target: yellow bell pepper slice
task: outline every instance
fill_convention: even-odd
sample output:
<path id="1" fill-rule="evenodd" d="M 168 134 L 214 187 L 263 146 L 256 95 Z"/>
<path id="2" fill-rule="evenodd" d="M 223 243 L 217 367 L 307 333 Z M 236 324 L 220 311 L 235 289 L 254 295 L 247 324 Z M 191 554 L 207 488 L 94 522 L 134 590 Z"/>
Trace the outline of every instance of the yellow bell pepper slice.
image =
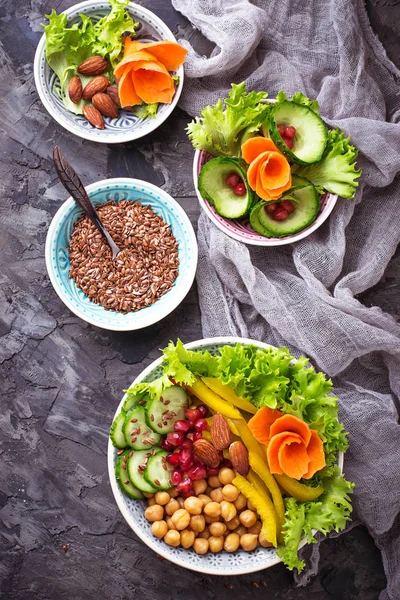
<path id="1" fill-rule="evenodd" d="M 211 433 L 209 431 L 205 430 L 203 430 L 202 435 L 202 437 L 211 443 L 212 442 Z"/>
<path id="2" fill-rule="evenodd" d="M 270 471 L 265 461 L 261 458 L 259 454 L 249 451 L 249 463 L 251 467 L 266 485 L 270 491 L 277 515 L 278 521 L 278 537 L 279 535 L 285 519 L 285 509 L 281 493 L 277 483 Z"/>
<path id="3" fill-rule="evenodd" d="M 248 401 L 242 398 L 237 396 L 231 387 L 222 383 L 219 379 L 215 378 L 205 377 L 201 377 L 202 381 L 213 391 L 224 399 L 240 409 L 247 412 L 254 414 L 259 410 L 252 404 Z"/>
<path id="4" fill-rule="evenodd" d="M 268 489 L 262 481 L 260 477 L 252 470 L 250 468 L 250 470 L 247 476 L 248 481 L 250 482 L 261 495 L 266 494 L 270 498 L 271 498 L 270 493 Z"/>
<path id="5" fill-rule="evenodd" d="M 246 479 L 242 476 L 238 474 L 233 480 L 233 483 L 254 506 L 262 522 L 262 527 L 261 531 L 265 538 L 275 547 L 277 547 L 277 523 L 275 510 L 273 504 L 266 494 L 260 494 L 258 490 Z"/>
<path id="6" fill-rule="evenodd" d="M 189 391 L 207 405 L 211 409 L 221 414 L 227 418 L 236 419 L 241 419 L 242 417 L 238 409 L 211 390 L 201 379 L 197 379 L 193 384 L 186 387 Z"/>
<path id="7" fill-rule="evenodd" d="M 274 474 L 275 478 L 283 490 L 291 496 L 302 502 L 311 501 L 316 499 L 324 492 L 324 488 L 322 486 L 312 487 L 302 484 L 298 481 L 290 477 L 285 474 Z"/>

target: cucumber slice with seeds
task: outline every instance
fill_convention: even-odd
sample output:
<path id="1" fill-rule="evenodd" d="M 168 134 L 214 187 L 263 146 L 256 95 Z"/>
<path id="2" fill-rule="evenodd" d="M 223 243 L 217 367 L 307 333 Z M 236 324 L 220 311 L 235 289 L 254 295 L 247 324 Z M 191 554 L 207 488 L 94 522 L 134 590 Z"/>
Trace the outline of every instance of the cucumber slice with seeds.
<path id="1" fill-rule="evenodd" d="M 154 455 L 148 458 L 147 466 L 144 472 L 144 478 L 148 483 L 158 490 L 165 490 L 169 489 L 174 485 L 171 478 L 172 470 L 175 468 L 165 460 L 169 453 L 163 450 L 161 450 Z"/>
<path id="2" fill-rule="evenodd" d="M 143 406 L 137 406 L 126 413 L 123 429 L 124 437 L 125 435 L 126 445 L 136 450 L 149 449 L 160 441 L 161 437 L 158 433 L 154 432 L 147 424 L 145 416 L 145 410 Z"/>
<path id="3" fill-rule="evenodd" d="M 145 480 L 144 473 L 151 456 L 162 449 L 158 448 L 153 448 L 150 450 L 142 450 L 133 452 L 133 455 L 128 458 L 127 463 L 127 468 L 129 479 L 134 486 L 144 493 L 153 493 L 158 490 L 155 487 Z"/>
<path id="4" fill-rule="evenodd" d="M 186 391 L 181 386 L 172 386 L 165 389 L 161 397 L 148 402 L 145 409 L 146 415 L 146 421 L 153 431 L 159 434 L 165 434 L 174 431 L 174 423 L 178 420 L 186 419 L 184 412 L 188 405 L 188 399 Z"/>
<path id="5" fill-rule="evenodd" d="M 123 492 L 133 499 L 143 499 L 143 493 L 132 484 L 129 478 L 128 470 L 127 466 L 127 462 L 130 457 L 129 455 L 133 455 L 133 450 L 126 451 L 118 457 L 115 468 L 115 472 L 116 478 Z"/>
<path id="6" fill-rule="evenodd" d="M 123 430 L 123 427 L 125 420 L 126 415 L 124 411 L 121 411 L 115 418 L 111 426 L 110 431 L 110 437 L 113 445 L 117 448 L 121 449 L 126 447 L 127 445 L 125 437 Z"/>
<path id="7" fill-rule="evenodd" d="M 149 397 L 146 392 L 137 393 L 133 393 L 128 391 L 127 396 L 123 404 L 122 410 L 126 412 L 132 409 L 138 405 L 145 405 Z"/>

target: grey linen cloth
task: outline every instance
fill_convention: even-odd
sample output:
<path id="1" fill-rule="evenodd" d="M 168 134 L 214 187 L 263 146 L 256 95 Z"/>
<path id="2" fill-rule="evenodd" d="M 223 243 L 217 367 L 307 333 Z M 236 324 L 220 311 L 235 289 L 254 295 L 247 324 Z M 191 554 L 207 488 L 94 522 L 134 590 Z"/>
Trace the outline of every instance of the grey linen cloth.
<path id="1" fill-rule="evenodd" d="M 379 600 L 400 599 L 400 428 L 398 422 L 400 383 L 400 327 L 391 317 L 375 307 L 366 309 L 355 297 L 378 282 L 400 239 L 400 73 L 388 59 L 383 48 L 370 27 L 363 0 L 267 0 L 172 0 L 174 7 L 184 14 L 216 47 L 210 57 L 199 56 L 186 41 L 181 42 L 190 49 L 186 64 L 186 80 L 180 105 L 191 115 L 198 114 L 201 108 L 228 94 L 231 82 L 246 81 L 249 89 L 266 90 L 272 98 L 281 88 L 289 94 L 300 91 L 319 101 L 322 116 L 330 125 L 341 127 L 360 150 L 358 163 L 364 171 L 355 200 L 339 199 L 331 216 L 319 230 L 298 243 L 278 248 L 251 247 L 233 240 L 220 231 L 202 214 L 199 220 L 199 263 L 197 277 L 204 336 L 227 335 L 244 336 L 279 346 L 286 345 L 295 353 L 308 355 L 316 367 L 333 377 L 341 408 L 340 416 L 349 432 L 350 448 L 345 456 L 345 476 L 356 483 L 354 498 L 354 518 L 366 525 L 382 553 L 388 583 Z M 311 545 L 304 551 L 309 567 L 297 580 L 304 585 L 318 569 L 319 545 Z"/>

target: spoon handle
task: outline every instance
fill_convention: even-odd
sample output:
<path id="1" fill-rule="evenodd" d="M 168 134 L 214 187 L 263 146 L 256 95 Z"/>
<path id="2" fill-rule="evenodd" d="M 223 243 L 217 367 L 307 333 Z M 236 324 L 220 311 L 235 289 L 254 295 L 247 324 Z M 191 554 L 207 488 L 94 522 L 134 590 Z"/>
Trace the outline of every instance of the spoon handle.
<path id="1" fill-rule="evenodd" d="M 113 253 L 113 259 L 117 255 L 120 250 L 111 237 L 109 233 L 103 225 L 96 212 L 93 205 L 90 200 L 83 184 L 79 177 L 62 152 L 59 146 L 55 146 L 53 152 L 53 161 L 58 177 L 65 188 L 94 224 L 107 241 Z"/>

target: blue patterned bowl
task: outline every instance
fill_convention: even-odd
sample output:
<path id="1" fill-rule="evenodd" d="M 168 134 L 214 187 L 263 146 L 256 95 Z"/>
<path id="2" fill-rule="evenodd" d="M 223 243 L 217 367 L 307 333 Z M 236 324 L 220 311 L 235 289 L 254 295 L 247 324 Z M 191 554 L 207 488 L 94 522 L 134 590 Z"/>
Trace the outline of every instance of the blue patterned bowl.
<path id="1" fill-rule="evenodd" d="M 172 288 L 152 305 L 135 312 L 124 314 L 107 310 L 91 301 L 76 285 L 69 277 L 69 264 L 68 248 L 74 226 L 83 213 L 72 198 L 63 203 L 51 222 L 47 235 L 45 253 L 46 265 L 50 280 L 57 294 L 70 310 L 85 321 L 102 328 L 117 331 L 129 331 L 143 328 L 158 322 L 175 309 L 186 296 L 193 282 L 196 270 L 198 253 L 196 237 L 192 226 L 185 212 L 171 196 L 156 186 L 140 180 L 127 178 L 114 178 L 95 183 L 85 187 L 94 206 L 113 200 L 118 202 L 124 200 L 140 201 L 151 207 L 169 225 L 178 243 L 179 264 L 179 273 Z"/>
<path id="2" fill-rule="evenodd" d="M 34 63 L 34 72 L 35 84 L 42 103 L 51 116 L 63 127 L 72 133 L 90 141 L 105 143 L 118 143 L 131 141 L 145 136 L 161 125 L 168 117 L 174 109 L 182 91 L 184 75 L 183 67 L 179 68 L 175 74 L 179 76 L 179 80 L 173 100 L 171 104 L 161 104 L 154 119 L 139 119 L 130 111 L 120 110 L 118 119 L 105 118 L 106 129 L 100 130 L 95 128 L 81 115 L 76 115 L 67 110 L 60 99 L 54 91 L 59 84 L 58 79 L 47 63 L 45 56 L 46 37 L 44 33 L 39 43 L 36 51 Z M 142 23 L 142 28 L 138 31 L 137 39 L 144 41 L 157 41 L 163 39 L 176 41 L 175 37 L 162 20 L 150 11 L 138 4 L 130 3 L 126 8 L 134 20 Z M 99 0 L 89 0 L 73 6 L 65 11 L 68 16 L 68 24 L 80 23 L 79 14 L 85 14 L 96 22 L 110 11 L 110 3 Z"/>

